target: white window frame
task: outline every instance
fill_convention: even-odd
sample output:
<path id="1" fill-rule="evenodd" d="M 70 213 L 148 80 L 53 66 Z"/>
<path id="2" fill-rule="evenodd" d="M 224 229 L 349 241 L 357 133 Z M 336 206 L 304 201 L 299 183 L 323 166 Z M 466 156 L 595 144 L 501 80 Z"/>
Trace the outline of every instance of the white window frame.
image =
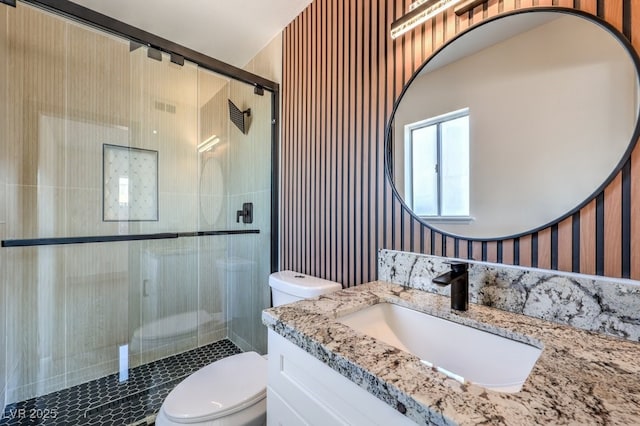
<path id="1" fill-rule="evenodd" d="M 438 157 L 438 167 L 441 163 L 442 142 L 439 124 L 469 115 L 469 108 L 461 109 L 423 120 L 405 125 L 405 132 L 404 137 L 405 141 L 404 158 L 405 168 L 405 200 L 413 211 L 413 200 L 414 196 L 413 179 L 413 146 L 412 135 L 414 130 L 435 125 L 438 125 L 437 153 Z M 437 170 L 437 203 L 438 215 L 418 215 L 422 218 L 430 222 L 451 223 L 471 223 L 475 218 L 471 216 L 471 212 L 467 215 L 446 216 L 441 214 L 442 206 L 442 186 L 440 170 Z M 471 204 L 468 208 L 471 209 Z"/>

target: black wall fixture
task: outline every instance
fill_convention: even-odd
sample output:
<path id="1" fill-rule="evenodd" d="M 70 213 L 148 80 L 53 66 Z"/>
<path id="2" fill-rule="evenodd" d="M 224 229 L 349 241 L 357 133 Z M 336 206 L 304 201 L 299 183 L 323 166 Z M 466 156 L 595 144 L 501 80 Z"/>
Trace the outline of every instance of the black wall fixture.
<path id="1" fill-rule="evenodd" d="M 237 211 L 237 220 L 238 224 L 240 221 L 241 216 L 242 218 L 243 223 L 248 224 L 253 223 L 253 203 L 247 202 L 249 203 L 243 203 L 243 209 Z"/>
<path id="2" fill-rule="evenodd" d="M 148 47 L 147 52 L 147 56 L 152 59 L 159 61 L 162 61 L 162 53 L 160 50 L 150 47 Z"/>
<path id="3" fill-rule="evenodd" d="M 251 117 L 251 110 L 250 108 L 246 110 L 242 111 L 229 99 L 228 102 L 230 119 L 243 134 L 247 134 L 249 125 L 248 124 L 248 120 L 245 120 L 245 115 L 247 117 Z"/>
<path id="4" fill-rule="evenodd" d="M 182 66 L 184 65 L 184 60 L 185 60 L 183 56 L 173 53 L 171 53 L 170 56 L 170 61 L 175 64 Z"/>
<path id="5" fill-rule="evenodd" d="M 16 0 L 0 0 L 0 3 L 3 3 L 13 7 L 16 7 Z"/>
<path id="6" fill-rule="evenodd" d="M 140 43 L 135 41 L 130 41 L 129 46 L 129 52 L 132 52 L 143 46 L 144 45 Z"/>

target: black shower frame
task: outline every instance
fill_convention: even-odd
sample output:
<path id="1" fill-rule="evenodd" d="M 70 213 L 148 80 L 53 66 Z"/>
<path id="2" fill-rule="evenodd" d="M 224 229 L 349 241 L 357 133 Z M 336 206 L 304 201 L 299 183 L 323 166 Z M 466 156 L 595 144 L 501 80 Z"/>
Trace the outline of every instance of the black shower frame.
<path id="1" fill-rule="evenodd" d="M 32 5 L 104 31 L 127 39 L 133 42 L 170 54 L 173 60 L 185 59 L 206 69 L 247 84 L 254 86 L 257 93 L 264 89 L 271 92 L 271 122 L 272 126 L 271 137 L 271 154 L 272 158 L 271 171 L 271 261 L 270 269 L 272 273 L 278 270 L 278 256 L 279 214 L 278 203 L 279 195 L 278 191 L 279 119 L 279 84 L 176 43 L 130 25 L 67 0 L 20 0 L 20 2 Z M 93 242 L 94 237 L 74 237 L 75 243 L 88 242 Z M 133 240 L 145 239 L 138 235 L 118 236 L 120 241 L 129 237 Z M 240 233 L 236 231 L 212 231 L 206 235 L 216 235 L 220 233 L 231 234 Z M 32 244 L 46 240 L 50 243 L 58 239 L 34 239 Z M 6 244 L 3 240 L 2 247 L 9 247 L 14 245 Z M 187 234 L 196 235 L 200 233 L 178 233 L 183 235 Z M 29 240 L 21 240 L 23 246 Z M 254 229 L 246 233 L 255 233 Z M 59 240 L 68 240 L 66 237 Z"/>

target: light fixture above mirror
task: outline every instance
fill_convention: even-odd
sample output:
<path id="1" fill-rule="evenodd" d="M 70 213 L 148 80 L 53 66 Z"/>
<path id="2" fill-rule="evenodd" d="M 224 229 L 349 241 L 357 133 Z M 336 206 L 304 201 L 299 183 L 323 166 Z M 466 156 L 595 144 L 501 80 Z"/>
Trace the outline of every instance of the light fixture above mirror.
<path id="1" fill-rule="evenodd" d="M 425 22 L 435 16 L 447 9 L 457 4 L 463 0 L 418 0 L 409 5 L 409 12 L 404 15 L 399 19 L 395 21 L 391 24 L 390 36 L 393 40 Z"/>

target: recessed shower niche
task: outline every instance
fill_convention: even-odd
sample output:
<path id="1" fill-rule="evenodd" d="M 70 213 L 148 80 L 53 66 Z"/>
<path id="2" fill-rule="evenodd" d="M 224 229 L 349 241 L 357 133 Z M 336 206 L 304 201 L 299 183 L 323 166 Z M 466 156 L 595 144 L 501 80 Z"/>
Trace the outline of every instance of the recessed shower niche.
<path id="1" fill-rule="evenodd" d="M 103 144 L 103 221 L 158 221 L 158 151 L 115 145 Z"/>

